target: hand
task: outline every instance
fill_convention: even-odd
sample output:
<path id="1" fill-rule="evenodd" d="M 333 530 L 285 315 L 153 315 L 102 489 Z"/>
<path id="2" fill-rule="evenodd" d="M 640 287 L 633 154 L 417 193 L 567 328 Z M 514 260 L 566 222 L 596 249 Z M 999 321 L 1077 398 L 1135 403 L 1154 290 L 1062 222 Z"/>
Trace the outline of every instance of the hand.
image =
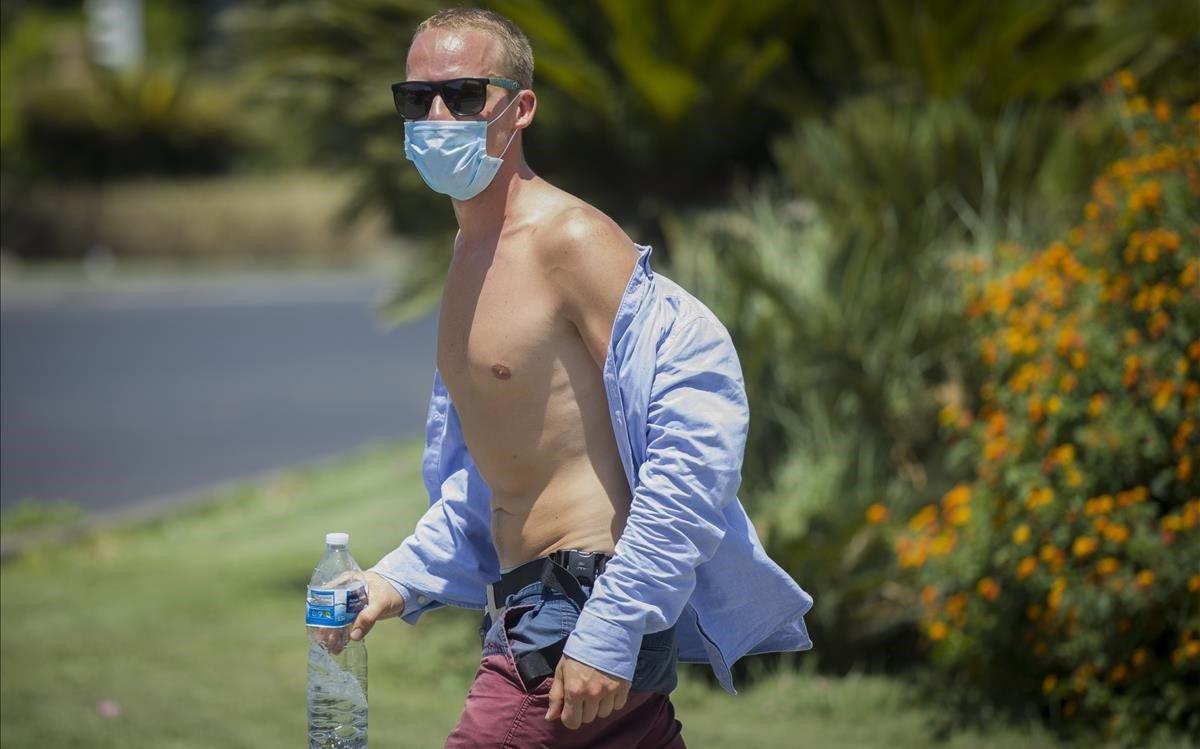
<path id="1" fill-rule="evenodd" d="M 368 600 L 367 606 L 359 613 L 350 630 L 350 640 L 362 640 L 378 620 L 399 616 L 403 613 L 405 605 L 404 599 L 390 582 L 377 573 L 369 572 L 362 573 L 367 584 Z"/>
<path id="2" fill-rule="evenodd" d="M 566 728 L 574 730 L 598 717 L 603 718 L 620 709 L 625 705 L 631 685 L 630 681 L 618 678 L 563 655 L 558 663 L 549 695 L 549 708 L 544 718 L 549 721 L 560 718 Z"/>

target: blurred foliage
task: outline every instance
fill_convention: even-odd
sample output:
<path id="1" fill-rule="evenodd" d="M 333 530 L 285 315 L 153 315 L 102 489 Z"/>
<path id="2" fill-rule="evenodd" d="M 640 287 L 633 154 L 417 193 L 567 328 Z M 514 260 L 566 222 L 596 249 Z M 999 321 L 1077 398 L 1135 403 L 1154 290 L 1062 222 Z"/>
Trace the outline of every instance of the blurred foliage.
<path id="1" fill-rule="evenodd" d="M 965 378 L 961 365 L 968 345 L 956 280 L 947 270 L 952 253 L 1038 233 L 1090 178 L 1085 166 L 1110 149 L 1103 113 L 1092 112 L 1067 128 L 1051 104 L 1012 109 L 994 120 L 974 113 L 961 100 L 921 104 L 875 95 L 848 101 L 826 122 L 808 121 L 776 145 L 780 182 L 742 196 L 735 207 L 672 218 L 667 224 L 673 263 L 663 271 L 701 297 L 728 326 L 739 350 L 753 415 L 744 471 L 745 494 L 771 553 L 822 602 L 808 615 L 824 666 L 840 670 L 865 660 L 900 662 L 911 632 L 912 596 L 893 583 L 890 553 L 862 517 L 867 505 L 882 501 L 896 507 L 913 507 L 929 492 L 946 486 L 944 445 L 936 433 L 936 416 L 949 387 Z"/>
<path id="2" fill-rule="evenodd" d="M 484 3 L 518 22 L 533 43 L 540 115 L 525 139 L 530 165 L 542 175 L 612 214 L 640 241 L 659 242 L 663 216 L 682 207 L 720 203 L 732 185 L 773 171 L 772 139 L 862 96 L 883 93 L 915 110 L 949 101 L 948 109 L 990 117 L 1018 116 L 1023 107 L 1053 102 L 1064 117 L 1104 76 L 1127 64 L 1167 88 L 1197 90 L 1185 73 L 1200 61 L 1200 48 L 1192 32 L 1199 12 L 1189 0 L 1134 4 L 1122 0 L 985 2 L 850 0 L 844 3 L 641 0 L 556 4 L 543 0 L 494 0 Z M 259 0 L 235 7 L 228 20 L 258 90 L 292 126 L 309 134 L 308 154 L 321 163 L 353 170 L 361 188 L 344 215 L 348 220 L 371 205 L 382 206 L 400 232 L 447 230 L 454 225 L 448 202 L 427 189 L 404 159 L 402 126 L 392 107 L 387 85 L 404 77 L 405 51 L 416 24 L 444 4 L 430 0 Z M 434 299 L 444 261 L 440 252 L 416 258 L 395 309 L 409 312 Z M 790 177 L 797 190 L 827 189 L 800 172 Z M 890 185 L 885 197 L 922 198 L 915 188 Z M 1052 131 L 1056 115 L 1046 115 L 1038 126 Z"/>
<path id="3" fill-rule="evenodd" d="M 969 479 L 911 517 L 894 542 L 900 566 L 915 571 L 923 605 L 922 629 L 945 676 L 939 693 L 1021 706 L 1035 703 L 1064 733 L 1099 728 L 1133 746 L 1164 724 L 1194 736 L 1200 729 L 1200 430 L 1200 102 L 1181 115 L 1166 102 L 1133 94 L 1133 75 L 1117 78 L 1127 94 L 1129 148 L 1095 181 L 1082 223 L 1039 252 L 1005 245 L 992 265 L 977 259 L 966 276 L 969 312 L 986 372 L 976 404 L 949 403 L 940 414 L 957 462 Z M 887 512 L 880 504 L 870 514 L 881 521 Z"/>
<path id="4" fill-rule="evenodd" d="M 204 75 L 200 49 L 207 41 L 202 8 L 176 0 L 146 0 L 144 7 L 146 57 L 139 69 L 115 72 L 92 63 L 81 5 L 52 8 L 22 2 L 6 7 L 0 52 L 3 57 L 0 145 L 6 179 L 26 184 L 39 181 L 70 180 L 104 181 L 128 176 L 215 173 L 227 170 L 245 146 L 230 84 Z"/>

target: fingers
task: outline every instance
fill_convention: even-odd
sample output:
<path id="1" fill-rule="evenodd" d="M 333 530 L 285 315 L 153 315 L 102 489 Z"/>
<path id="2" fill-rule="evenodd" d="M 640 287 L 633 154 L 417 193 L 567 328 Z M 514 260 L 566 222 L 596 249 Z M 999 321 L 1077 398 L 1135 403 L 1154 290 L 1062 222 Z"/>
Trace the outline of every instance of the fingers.
<path id="1" fill-rule="evenodd" d="M 356 641 L 362 640 L 372 629 L 378 618 L 379 610 L 376 608 L 368 606 L 359 613 L 351 627 L 350 632 L 350 639 Z"/>
<path id="2" fill-rule="evenodd" d="M 561 716 L 562 722 L 568 729 L 574 730 L 580 727 L 582 718 L 580 700 L 575 697 L 574 698 L 569 691 L 565 694 L 564 701 L 564 705 Z"/>
<path id="3" fill-rule="evenodd" d="M 545 716 L 547 721 L 557 720 L 561 715 L 564 705 L 564 692 L 562 680 L 562 660 L 560 660 L 554 675 L 549 696 L 549 708 Z"/>
<path id="4" fill-rule="evenodd" d="M 602 699 L 592 697 L 584 700 L 581 707 L 581 723 L 589 723 L 596 719 L 599 707 Z"/>
<path id="5" fill-rule="evenodd" d="M 616 695 L 612 694 L 601 698 L 598 704 L 595 717 L 600 718 L 606 718 L 614 711 Z"/>
<path id="6" fill-rule="evenodd" d="M 619 711 L 625 706 L 630 689 L 630 684 L 625 684 L 622 689 L 618 691 L 614 697 L 613 711 Z"/>

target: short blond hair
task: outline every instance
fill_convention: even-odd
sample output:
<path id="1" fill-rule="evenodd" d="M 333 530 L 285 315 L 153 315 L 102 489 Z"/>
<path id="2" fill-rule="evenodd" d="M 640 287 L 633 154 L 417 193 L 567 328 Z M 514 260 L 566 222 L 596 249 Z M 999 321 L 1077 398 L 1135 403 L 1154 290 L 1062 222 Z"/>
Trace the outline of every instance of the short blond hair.
<path id="1" fill-rule="evenodd" d="M 414 40 L 422 31 L 433 28 L 450 29 L 475 29 L 491 34 L 501 42 L 503 53 L 503 69 L 497 72 L 516 81 L 525 89 L 532 89 L 534 66 L 532 50 L 527 37 L 517 25 L 502 15 L 486 9 L 457 7 L 442 10 L 424 20 L 417 28 L 413 36 Z"/>

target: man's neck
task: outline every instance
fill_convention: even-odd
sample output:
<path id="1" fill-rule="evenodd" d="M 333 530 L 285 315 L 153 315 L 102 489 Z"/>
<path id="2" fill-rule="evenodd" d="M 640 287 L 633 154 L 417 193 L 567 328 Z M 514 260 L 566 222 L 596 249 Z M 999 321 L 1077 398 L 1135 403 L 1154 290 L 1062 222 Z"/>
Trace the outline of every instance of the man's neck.
<path id="1" fill-rule="evenodd" d="M 457 220 L 464 242 L 472 244 L 494 240 L 500 235 L 506 221 L 512 213 L 521 192 L 536 176 L 521 157 L 505 162 L 486 189 L 470 201 L 452 201 Z"/>

